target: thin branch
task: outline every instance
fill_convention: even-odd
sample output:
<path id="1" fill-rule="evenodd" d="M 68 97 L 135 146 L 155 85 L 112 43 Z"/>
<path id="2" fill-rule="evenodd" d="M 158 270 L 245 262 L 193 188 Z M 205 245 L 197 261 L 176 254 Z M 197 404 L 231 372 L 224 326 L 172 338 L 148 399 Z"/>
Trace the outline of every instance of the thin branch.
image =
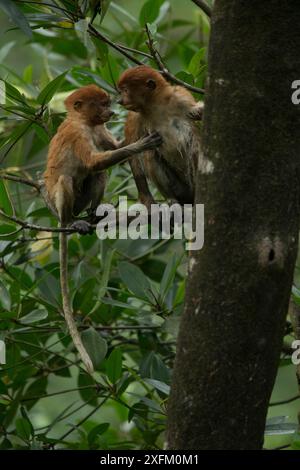
<path id="1" fill-rule="evenodd" d="M 44 398 L 46 398 L 59 395 L 77 391 L 94 388 L 94 389 L 98 390 L 99 388 L 97 384 L 92 384 L 88 385 L 82 386 L 75 388 L 67 389 L 59 391 L 41 395 L 36 395 L 31 397 L 27 397 L 20 400 L 22 403 L 34 400 L 38 400 Z"/>
<path id="2" fill-rule="evenodd" d="M 23 3 L 35 5 L 39 7 L 45 7 L 43 6 L 49 7 L 52 9 L 56 9 L 66 14 L 66 17 L 67 15 L 69 19 L 74 19 L 74 17 L 72 18 L 69 16 L 68 16 L 71 12 L 65 9 L 60 6 L 55 5 L 43 2 L 42 4 L 38 2 L 34 1 L 30 1 L 26 0 L 24 3 L 24 0 L 14 0 L 18 3 Z"/>
<path id="3" fill-rule="evenodd" d="M 12 221 L 16 223 L 25 229 L 29 229 L 38 231 L 53 232 L 62 232 L 71 233 L 75 233 L 78 231 L 75 229 L 70 227 L 66 228 L 61 228 L 47 227 L 28 223 L 14 216 L 10 216 L 6 214 L 0 209 L 0 215 L 6 218 L 7 219 Z"/>
<path id="4" fill-rule="evenodd" d="M 50 348 L 61 342 L 62 339 L 67 338 L 67 334 L 64 337 L 57 340 L 49 345 L 48 348 L 42 347 L 38 346 L 33 343 L 15 339 L 16 338 L 8 337 L 8 341 L 11 341 L 17 343 L 30 345 L 28 346 L 38 349 L 37 353 L 32 354 L 24 359 L 10 366 L 1 369 L 2 372 L 11 370 L 24 364 L 43 353 L 47 352 L 57 357 L 61 358 L 70 364 L 74 365 L 78 365 L 73 361 L 56 352 L 50 350 Z"/>
<path id="5" fill-rule="evenodd" d="M 106 43 L 126 57 L 131 61 L 137 65 L 145 65 L 141 61 L 135 58 L 130 52 L 143 55 L 149 59 L 153 59 L 161 70 L 160 71 L 162 74 L 164 76 L 172 82 L 182 86 L 186 88 L 195 93 L 204 94 L 204 90 L 198 87 L 189 84 L 179 79 L 170 72 L 165 65 L 162 60 L 158 52 L 154 47 L 152 38 L 146 25 L 146 29 L 149 41 L 149 49 L 152 54 L 147 54 L 143 52 L 115 43 L 101 33 L 97 30 L 89 23 L 88 28 L 89 34 L 101 40 Z"/>
<path id="6" fill-rule="evenodd" d="M 117 43 L 115 44 L 123 50 L 137 54 L 141 55 L 149 59 L 153 59 L 152 58 L 151 54 L 145 53 L 147 52 L 140 51 L 136 49 L 122 45 L 122 44 Z"/>
<path id="7" fill-rule="evenodd" d="M 287 404 L 297 400 L 300 399 L 300 396 L 298 395 L 293 397 L 292 397 L 288 399 L 276 402 L 270 403 L 269 406 L 275 406 Z"/>
<path id="8" fill-rule="evenodd" d="M 1 159 L 0 164 L 2 164 L 12 149 L 19 141 L 31 127 L 33 123 L 32 121 L 29 121 L 26 127 L 23 131 L 9 147 L 5 152 Z"/>
<path id="9" fill-rule="evenodd" d="M 77 425 L 74 425 L 71 429 L 61 436 L 61 437 L 57 440 L 62 441 L 70 434 L 75 430 L 77 429 L 88 419 L 95 413 L 96 413 L 101 406 L 110 398 L 110 396 L 106 396 L 101 402 L 99 405 L 98 405 L 90 412 L 83 418 L 79 421 Z"/>
<path id="10" fill-rule="evenodd" d="M 40 191 L 41 185 L 40 183 L 35 182 L 32 180 L 15 176 L 6 174 L 0 174 L 0 179 L 10 180 L 13 181 L 17 182 L 33 187 L 38 191 Z"/>
<path id="11" fill-rule="evenodd" d="M 201 9 L 202 9 L 205 14 L 210 18 L 211 18 L 212 14 L 212 9 L 210 7 L 205 1 L 201 0 L 192 0 L 194 4 L 195 4 Z"/>
<path id="12" fill-rule="evenodd" d="M 108 38 L 101 33 L 90 24 L 88 26 L 88 30 L 89 34 L 97 38 L 106 43 L 126 57 L 131 61 L 137 65 L 143 65 L 143 63 L 137 59 L 132 55 L 125 49 L 120 45 L 113 42 Z"/>
<path id="13" fill-rule="evenodd" d="M 152 330 L 160 329 L 160 326 L 142 325 L 132 325 L 130 326 L 103 326 L 99 327 L 95 326 L 93 328 L 97 331 L 114 331 L 118 330 L 129 331 Z M 40 333 L 44 332 L 51 333 L 59 332 L 62 330 L 59 328 L 54 328 L 56 327 L 49 328 L 41 326 L 43 327 L 30 328 L 26 327 L 14 330 L 14 334 L 23 334 L 30 333 L 38 331 Z M 88 328 L 83 326 L 79 326 L 78 329 L 81 330 L 85 330 Z M 23 325 L 21 321 L 14 322 Z"/>
<path id="14" fill-rule="evenodd" d="M 56 424 L 67 419 L 69 417 L 76 413 L 83 408 L 90 404 L 90 402 L 97 398 L 97 394 L 96 394 L 92 396 L 86 401 L 87 402 L 82 403 L 78 406 L 68 413 L 68 410 L 76 403 L 75 401 L 72 405 L 68 405 L 63 412 L 60 413 L 50 424 L 36 428 L 35 427 L 35 431 L 40 431 L 45 430 L 46 435 L 53 427 Z"/>
<path id="15" fill-rule="evenodd" d="M 179 79 L 171 73 L 163 62 L 161 57 L 159 53 L 156 49 L 154 45 L 154 42 L 148 27 L 146 24 L 146 31 L 148 38 L 147 46 L 148 44 L 148 46 L 153 59 L 161 70 L 160 71 L 162 74 L 164 76 L 172 82 L 184 87 L 195 93 L 201 94 L 205 93 L 204 89 L 191 85 Z"/>

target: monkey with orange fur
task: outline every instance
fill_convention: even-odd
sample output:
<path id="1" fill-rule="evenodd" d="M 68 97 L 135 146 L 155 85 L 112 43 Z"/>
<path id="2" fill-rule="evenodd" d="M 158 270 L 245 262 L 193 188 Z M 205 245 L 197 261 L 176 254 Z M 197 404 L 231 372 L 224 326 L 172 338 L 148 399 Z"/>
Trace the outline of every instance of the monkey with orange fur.
<path id="1" fill-rule="evenodd" d="M 81 220 L 73 222 L 73 217 L 89 207 L 92 214 L 100 202 L 104 192 L 106 180 L 105 169 L 145 150 L 154 148 L 161 144 L 161 137 L 156 133 L 140 139 L 136 142 L 122 148 L 106 128 L 105 124 L 113 114 L 110 107 L 110 98 L 107 93 L 95 85 L 88 85 L 73 92 L 65 101 L 67 116 L 50 143 L 47 162 L 47 167 L 44 175 L 46 199 L 49 203 L 50 208 L 59 219 L 61 227 L 71 226 L 81 233 L 90 233 L 92 227 L 88 222 Z M 89 373 L 94 372 L 93 364 L 82 342 L 75 323 L 70 302 L 68 284 L 67 237 L 66 232 L 60 232 L 60 276 L 64 315 L 73 341 Z"/>
<path id="2" fill-rule="evenodd" d="M 173 86 L 167 82 L 159 72 L 147 66 L 138 66 L 127 70 L 121 76 L 118 83 L 118 88 L 121 94 L 120 104 L 130 111 L 125 126 L 125 142 L 130 143 L 146 133 L 150 133 L 155 129 L 163 137 L 163 143 L 159 149 L 145 152 L 142 159 L 135 159 L 130 162 L 131 167 L 137 186 L 140 200 L 149 208 L 154 201 L 147 183 L 147 177 L 154 183 L 164 197 L 177 201 L 182 204 L 194 202 L 195 182 L 195 173 L 200 153 L 200 132 L 194 121 L 201 120 L 203 109 L 203 103 L 196 101 L 189 91 L 180 86 Z"/>

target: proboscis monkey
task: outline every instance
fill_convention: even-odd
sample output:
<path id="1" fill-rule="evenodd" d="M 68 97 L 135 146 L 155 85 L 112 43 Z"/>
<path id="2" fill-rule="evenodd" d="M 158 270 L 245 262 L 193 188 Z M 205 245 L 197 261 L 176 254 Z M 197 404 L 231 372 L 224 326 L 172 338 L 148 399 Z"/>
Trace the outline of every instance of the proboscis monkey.
<path id="1" fill-rule="evenodd" d="M 161 137 L 156 133 L 140 139 L 136 142 L 121 148 L 110 132 L 106 129 L 105 124 L 113 114 L 110 107 L 110 98 L 107 93 L 95 85 L 88 85 L 73 92 L 65 101 L 67 116 L 50 143 L 47 162 L 47 167 L 44 175 L 46 195 L 52 210 L 58 217 L 61 227 L 65 228 L 70 225 L 81 233 L 90 233 L 92 227 L 88 222 L 81 220 L 73 222 L 74 216 L 88 208 L 92 213 L 100 202 L 104 192 L 106 180 L 106 174 L 105 169 L 143 151 L 155 148 L 161 144 Z M 88 372 L 92 373 L 94 369 L 93 364 L 82 342 L 74 319 L 70 301 L 68 285 L 68 262 L 67 233 L 63 230 L 60 234 L 60 277 L 64 315 L 73 341 L 83 361 Z"/>
<path id="2" fill-rule="evenodd" d="M 155 129 L 163 138 L 163 142 L 159 149 L 151 150 L 145 152 L 142 159 L 134 159 L 130 163 L 139 193 L 140 200 L 149 207 L 154 202 L 148 186 L 146 177 L 150 179 L 164 196 L 177 201 L 182 204 L 194 202 L 195 174 L 201 149 L 200 133 L 195 121 L 202 119 L 203 103 L 197 102 L 189 91 L 180 86 L 173 86 L 165 80 L 159 72 L 148 66 L 138 66 L 125 71 L 119 79 L 118 86 L 121 96 L 119 101 L 129 112 L 125 126 L 125 140 L 127 144 L 134 141 L 147 132 L 151 132 Z"/>

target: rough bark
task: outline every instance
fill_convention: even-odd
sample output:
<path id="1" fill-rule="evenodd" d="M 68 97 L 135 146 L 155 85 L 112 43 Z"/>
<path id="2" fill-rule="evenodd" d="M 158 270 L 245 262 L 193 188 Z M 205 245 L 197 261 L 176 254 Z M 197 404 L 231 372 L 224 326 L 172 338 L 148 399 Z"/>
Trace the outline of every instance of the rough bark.
<path id="1" fill-rule="evenodd" d="M 203 155 L 213 163 L 213 171 L 207 175 L 198 173 L 196 203 L 205 203 L 205 242 L 203 250 L 190 254 L 185 310 L 180 328 L 171 395 L 169 400 L 167 441 L 169 449 L 258 449 L 262 447 L 266 413 L 278 365 L 298 243 L 299 215 L 299 183 L 297 174 L 300 151 L 300 108 L 291 103 L 291 83 L 300 77 L 300 1 L 216 0 L 212 18 L 212 29 L 209 58 L 209 76 L 204 119 L 203 140 Z"/>

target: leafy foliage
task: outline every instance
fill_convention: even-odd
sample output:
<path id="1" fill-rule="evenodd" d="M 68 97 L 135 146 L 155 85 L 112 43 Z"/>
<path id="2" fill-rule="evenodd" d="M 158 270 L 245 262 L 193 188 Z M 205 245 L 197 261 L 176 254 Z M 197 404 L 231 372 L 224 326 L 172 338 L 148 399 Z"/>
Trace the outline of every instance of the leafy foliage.
<path id="1" fill-rule="evenodd" d="M 186 268 L 186 255 L 181 241 L 133 240 L 100 240 L 94 235 L 82 237 L 73 234 L 69 241 L 70 285 L 74 312 L 85 345 L 97 367 L 95 378 L 91 378 L 83 369 L 69 336 L 61 312 L 57 234 L 43 230 L 25 229 L 14 221 L 3 216 L 0 228 L 0 338 L 6 343 L 6 364 L 0 368 L 0 449 L 35 449 L 50 448 L 91 449 L 162 448 L 167 399 L 169 392 L 178 323 L 183 306 Z M 116 81 L 123 70 L 137 62 L 158 66 L 149 54 L 145 29 L 147 23 L 157 49 L 174 77 L 198 88 L 204 88 L 209 24 L 207 17 L 189 0 L 179 2 L 151 0 L 125 2 L 105 0 L 99 2 L 75 0 L 43 1 L 1 1 L 0 8 L 4 13 L 2 29 L 11 21 L 10 26 L 0 44 L 0 148 L 1 174 L 37 179 L 45 166 L 47 147 L 64 115 L 63 100 L 74 88 L 94 82 L 112 94 L 116 94 Z M 3 213 L 42 227 L 56 227 L 57 223 L 33 188 L 18 181 L 0 179 L 0 208 Z M 122 165 L 111 169 L 104 202 L 116 203 L 120 193 L 135 203 L 137 195 L 128 166 Z M 122 138 L 125 111 L 114 104 L 118 117 L 109 125 L 117 138 Z"/>
<path id="2" fill-rule="evenodd" d="M 5 342 L 7 353 L 6 364 L 0 369 L 0 412 L 3 434 L 0 448 L 69 448 L 73 449 L 154 448 L 163 447 L 163 434 L 178 320 L 182 308 L 186 258 L 182 242 L 151 240 L 98 240 L 96 236 L 70 236 L 70 284 L 74 313 L 82 335 L 82 339 L 97 369 L 94 379 L 88 376 L 83 369 L 69 336 L 61 314 L 57 233 L 25 229 L 3 216 L 0 231 L 1 271 L 0 293 L 1 337 Z M 74 88 L 95 82 L 115 96 L 115 84 L 121 72 L 136 61 L 156 65 L 149 57 L 145 27 L 147 22 L 157 45 L 172 68 L 190 84 L 202 87 L 205 79 L 205 52 L 208 39 L 208 22 L 204 14 L 190 3 L 187 20 L 180 19 L 182 10 L 165 0 L 139 2 L 125 10 L 121 2 L 101 1 L 98 10 L 94 10 L 95 1 L 1 2 L 0 6 L 11 21 L 12 30 L 7 32 L 0 49 L 1 117 L 0 158 L 4 174 L 35 179 L 44 168 L 48 144 L 64 116 L 63 100 Z M 0 179 L 0 208 L 3 213 L 43 227 L 56 227 L 57 223 L 33 188 L 18 181 Z M 104 201 L 116 203 L 119 195 L 126 195 L 133 203 L 137 196 L 128 165 L 112 168 Z M 115 105 L 118 117 L 109 125 L 116 136 L 121 139 L 125 114 L 122 108 Z M 199 24 L 205 25 L 200 58 L 196 32 Z M 121 52 L 96 35 L 93 28 L 114 44 L 121 45 Z M 26 56 L 26 66 L 20 64 L 20 45 Z M 204 63 L 201 71 L 197 65 L 198 57 Z"/>

